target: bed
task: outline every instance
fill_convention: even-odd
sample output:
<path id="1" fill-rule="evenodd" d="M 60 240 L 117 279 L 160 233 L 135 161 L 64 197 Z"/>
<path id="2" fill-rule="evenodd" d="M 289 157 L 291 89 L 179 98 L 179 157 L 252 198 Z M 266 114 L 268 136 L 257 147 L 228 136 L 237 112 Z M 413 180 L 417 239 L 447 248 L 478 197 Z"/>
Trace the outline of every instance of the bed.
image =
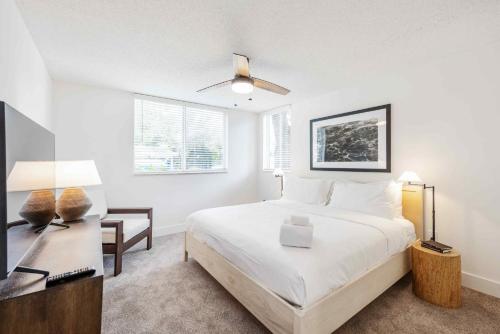
<path id="1" fill-rule="evenodd" d="M 274 333 L 331 333 L 407 273 L 410 268 L 408 247 L 415 238 L 422 238 L 422 193 L 420 187 L 406 187 L 403 192 L 403 219 L 391 221 L 359 213 L 281 200 L 204 210 L 191 215 L 188 220 L 190 226 L 186 234 L 186 261 L 188 253 L 269 329 Z M 307 215 L 314 224 L 315 237 L 311 250 L 280 246 L 277 240 L 280 222 L 290 214 Z"/>

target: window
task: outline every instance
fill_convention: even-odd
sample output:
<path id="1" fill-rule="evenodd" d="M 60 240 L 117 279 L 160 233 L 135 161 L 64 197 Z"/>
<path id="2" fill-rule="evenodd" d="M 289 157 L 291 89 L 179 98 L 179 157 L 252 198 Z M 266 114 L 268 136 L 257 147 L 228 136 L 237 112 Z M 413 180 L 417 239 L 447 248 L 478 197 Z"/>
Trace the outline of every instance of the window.
<path id="1" fill-rule="evenodd" d="M 264 136 L 263 141 L 263 166 L 264 170 L 272 170 L 278 168 L 285 170 L 290 169 L 290 130 L 291 126 L 290 117 L 290 106 L 286 106 L 275 109 L 265 113 L 263 119 L 263 132 Z"/>
<path id="2" fill-rule="evenodd" d="M 225 171 L 227 158 L 226 149 L 226 112 L 222 110 L 211 107 L 161 99 L 148 99 L 140 97 L 135 99 L 134 152 L 134 173 L 200 173 Z"/>

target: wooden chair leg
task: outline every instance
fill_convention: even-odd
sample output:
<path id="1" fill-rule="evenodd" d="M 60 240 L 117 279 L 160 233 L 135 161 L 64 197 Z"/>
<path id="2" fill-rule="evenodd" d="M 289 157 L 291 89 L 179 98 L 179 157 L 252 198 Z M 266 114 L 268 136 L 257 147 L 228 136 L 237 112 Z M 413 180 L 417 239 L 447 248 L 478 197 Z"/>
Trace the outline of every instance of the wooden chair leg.
<path id="1" fill-rule="evenodd" d="M 187 247 L 187 234 L 185 231 L 184 236 L 184 250 L 185 248 L 184 255 L 184 262 L 188 262 L 188 253 L 186 245 Z"/>
<path id="2" fill-rule="evenodd" d="M 116 253 L 115 256 L 114 274 L 114 276 L 116 276 L 120 274 L 122 270 L 122 253 Z"/>
<path id="3" fill-rule="evenodd" d="M 152 229 L 150 226 L 147 238 L 147 250 L 150 250 L 152 247 Z"/>
<path id="4" fill-rule="evenodd" d="M 118 239 L 116 245 L 115 261 L 114 276 L 116 276 L 120 274 L 122 270 L 122 266 L 123 246 L 123 233 L 122 235 L 116 239 Z"/>

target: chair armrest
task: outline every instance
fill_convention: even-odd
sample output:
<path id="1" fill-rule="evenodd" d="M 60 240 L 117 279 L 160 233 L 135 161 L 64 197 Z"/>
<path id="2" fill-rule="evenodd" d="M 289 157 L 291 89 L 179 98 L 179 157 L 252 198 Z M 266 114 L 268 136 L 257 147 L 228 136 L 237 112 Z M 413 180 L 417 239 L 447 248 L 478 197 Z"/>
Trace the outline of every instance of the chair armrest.
<path id="1" fill-rule="evenodd" d="M 116 230 L 116 234 L 122 234 L 123 232 L 123 220 L 101 220 L 101 227 L 114 227 Z"/>
<path id="2" fill-rule="evenodd" d="M 120 229 L 120 227 L 123 227 L 123 221 L 121 220 L 101 220 L 101 227 L 109 227 L 113 228 Z"/>
<path id="3" fill-rule="evenodd" d="M 119 236 L 123 235 L 123 221 L 121 220 L 101 220 L 101 227 L 110 228 L 115 228 L 115 243 L 118 244 L 118 240 Z"/>
<path id="4" fill-rule="evenodd" d="M 141 213 L 146 214 L 152 214 L 152 208 L 148 207 L 143 207 L 145 208 L 108 208 L 107 214 L 139 214 Z"/>
<path id="5" fill-rule="evenodd" d="M 108 208 L 107 213 L 110 214 L 147 214 L 147 216 L 151 223 L 152 225 L 153 212 L 153 208 L 149 207 L 144 207 L 142 208 Z"/>

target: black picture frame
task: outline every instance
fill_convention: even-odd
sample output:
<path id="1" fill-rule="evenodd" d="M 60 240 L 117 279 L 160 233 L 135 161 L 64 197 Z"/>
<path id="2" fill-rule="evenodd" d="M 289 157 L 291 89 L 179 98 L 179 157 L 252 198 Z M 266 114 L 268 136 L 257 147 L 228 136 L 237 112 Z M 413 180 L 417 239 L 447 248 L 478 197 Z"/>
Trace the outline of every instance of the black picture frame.
<path id="1" fill-rule="evenodd" d="M 333 171 L 363 172 L 370 172 L 391 173 L 391 104 L 387 104 L 374 107 L 354 111 L 318 118 L 310 120 L 310 130 L 309 128 L 310 136 L 310 170 Z M 380 110 L 385 109 L 386 132 L 385 137 L 386 161 L 385 168 L 344 168 L 330 167 L 326 168 L 313 166 L 313 127 L 315 122 L 324 121 L 329 119 L 338 118 Z"/>

